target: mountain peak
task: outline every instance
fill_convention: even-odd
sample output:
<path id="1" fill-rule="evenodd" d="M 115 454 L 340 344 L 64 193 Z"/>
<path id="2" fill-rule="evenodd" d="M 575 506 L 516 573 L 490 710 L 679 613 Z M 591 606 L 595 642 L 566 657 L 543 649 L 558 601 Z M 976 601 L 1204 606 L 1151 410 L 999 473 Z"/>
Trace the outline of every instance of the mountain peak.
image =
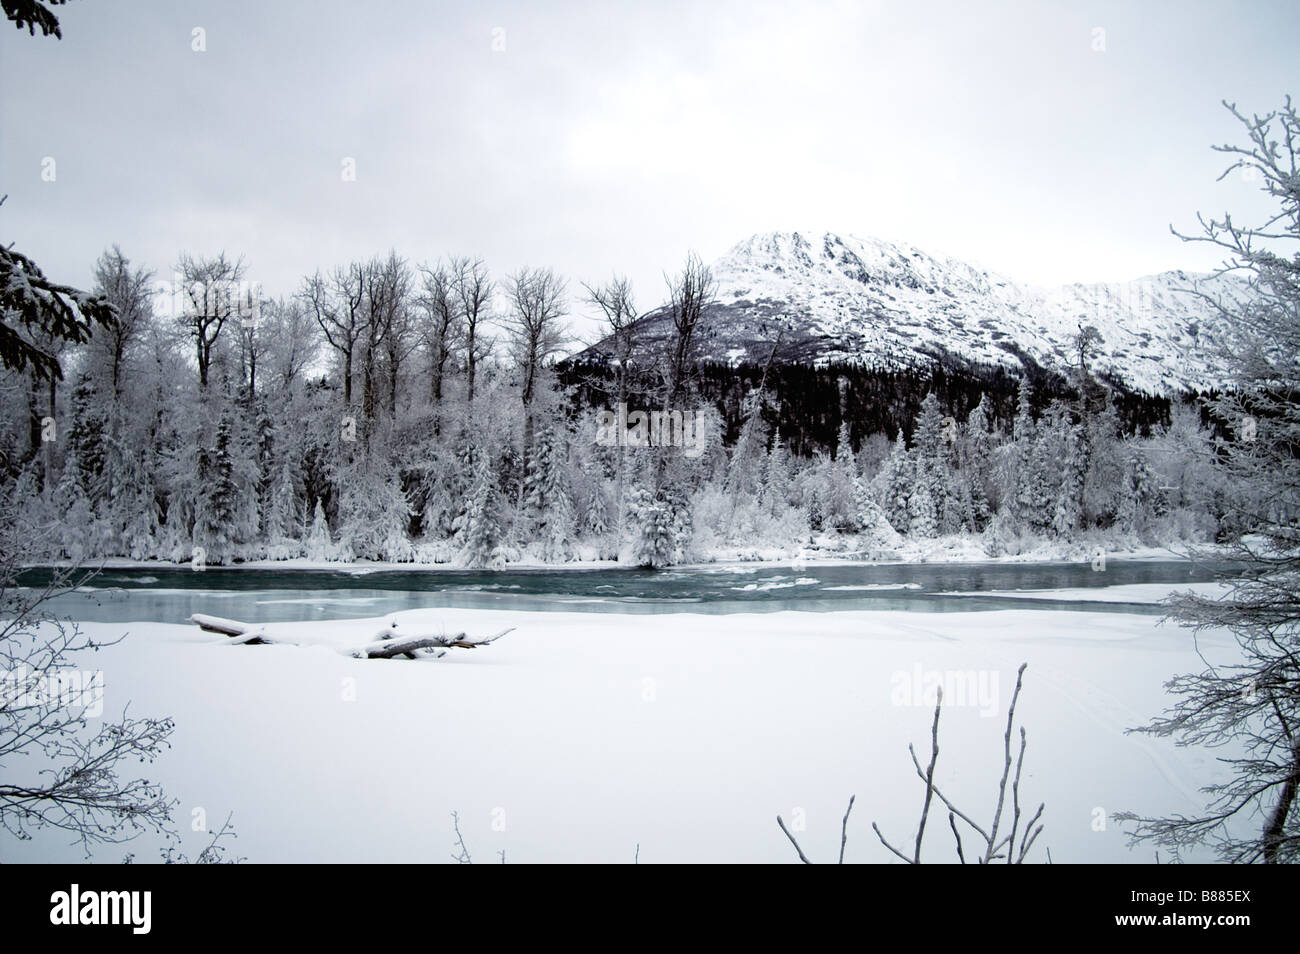
<path id="1" fill-rule="evenodd" d="M 1081 325 L 1095 324 L 1104 339 L 1095 366 L 1134 389 L 1160 393 L 1220 385 L 1218 349 L 1223 337 L 1221 317 L 1195 290 L 1210 291 L 1241 302 L 1249 293 L 1239 280 L 1171 271 L 1126 282 L 1075 284 L 1043 289 L 955 259 L 938 257 L 905 243 L 825 230 L 759 232 L 737 243 L 711 266 L 718 286 L 717 303 L 705 314 L 707 359 L 721 361 L 766 360 L 777 325 L 784 329 L 778 357 L 787 361 L 852 362 L 887 368 L 923 367 L 943 357 L 1019 370 L 1026 359 L 1061 371 L 1070 363 L 1071 340 Z M 646 321 L 650 339 L 667 334 L 651 315 Z"/>

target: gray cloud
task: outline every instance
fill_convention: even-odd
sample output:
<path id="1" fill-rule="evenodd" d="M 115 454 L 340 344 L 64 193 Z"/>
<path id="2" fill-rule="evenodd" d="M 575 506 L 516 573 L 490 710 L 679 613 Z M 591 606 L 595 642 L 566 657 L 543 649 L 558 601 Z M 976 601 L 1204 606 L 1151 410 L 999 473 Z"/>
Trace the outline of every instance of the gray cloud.
<path id="1" fill-rule="evenodd" d="M 8 192 L 0 230 L 62 280 L 87 283 L 94 258 L 111 242 L 165 277 L 179 250 L 241 253 L 269 292 L 289 292 L 307 271 L 393 248 L 417 261 L 450 252 L 483 254 L 498 275 L 524 264 L 552 265 L 576 282 L 629 272 L 643 308 L 661 299 L 663 271 L 675 268 L 690 247 L 710 259 L 753 231 L 814 227 L 901 239 L 1039 283 L 1125 278 L 1173 267 L 1208 267 L 1214 260 L 1168 235 L 1168 224 L 1252 202 L 1248 182 L 1213 182 L 1225 164 L 1207 148 L 1235 135 L 1220 98 L 1265 111 L 1300 83 L 1294 53 L 1300 10 L 1292 3 L 907 4 L 591 3 L 522 4 L 141 2 L 79 2 L 60 8 L 65 40 L 41 40 L 8 28 L 0 38 L 0 192 Z M 55 183 L 39 177 L 46 155 L 58 162 Z M 206 30 L 206 53 L 190 50 L 194 27 Z M 356 182 L 339 178 L 345 156 L 356 161 Z M 1105 52 L 1094 51 L 1094 28 L 1105 29 Z"/>

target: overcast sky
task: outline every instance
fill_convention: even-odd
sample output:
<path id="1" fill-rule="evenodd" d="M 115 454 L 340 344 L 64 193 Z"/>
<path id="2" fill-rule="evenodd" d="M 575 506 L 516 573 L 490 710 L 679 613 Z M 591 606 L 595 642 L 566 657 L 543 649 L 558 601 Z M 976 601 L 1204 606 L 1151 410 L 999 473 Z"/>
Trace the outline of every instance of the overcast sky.
<path id="1" fill-rule="evenodd" d="M 74 0 L 59 9 L 63 41 L 0 31 L 0 194 L 0 239 L 30 253 L 57 280 L 86 284 L 96 256 L 111 243 L 166 278 L 179 252 L 241 254 L 270 294 L 289 293 L 310 270 L 394 249 L 416 262 L 451 253 L 483 255 L 497 276 L 522 265 L 552 265 L 576 284 L 626 271 L 645 310 L 662 300 L 663 276 L 693 248 L 710 261 L 753 232 L 811 228 L 902 240 L 1031 282 L 1122 280 L 1174 267 L 1206 268 L 1215 260 L 1170 236 L 1167 226 L 1251 202 L 1249 182 L 1214 182 L 1226 163 L 1208 147 L 1237 135 L 1220 99 L 1263 112 L 1300 90 L 1300 2 L 943 3 L 561 2 L 503 3 Z M 356 181 L 342 181 L 347 158 L 355 161 Z M 207 50 L 194 52 L 198 27 Z"/>

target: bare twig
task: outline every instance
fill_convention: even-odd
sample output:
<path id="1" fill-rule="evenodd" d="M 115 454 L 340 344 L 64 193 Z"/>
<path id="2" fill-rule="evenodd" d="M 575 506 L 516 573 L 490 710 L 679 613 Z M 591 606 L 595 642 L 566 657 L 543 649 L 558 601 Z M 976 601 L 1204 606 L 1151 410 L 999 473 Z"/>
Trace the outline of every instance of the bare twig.
<path id="1" fill-rule="evenodd" d="M 914 863 L 913 859 L 908 856 L 896 848 L 887 841 L 877 824 L 873 821 L 872 827 L 882 844 L 894 854 L 908 864 Z"/>
<path id="2" fill-rule="evenodd" d="M 459 828 L 459 817 L 458 812 L 454 811 L 450 813 L 453 819 L 454 832 L 457 840 L 454 846 L 458 850 L 450 856 L 458 863 L 461 864 L 468 864 L 472 863 L 472 858 L 465 844 L 462 833 Z"/>
<path id="3" fill-rule="evenodd" d="M 948 817 L 951 829 L 954 835 L 958 857 L 961 864 L 966 864 L 961 838 L 956 825 L 955 815 L 950 811 Z"/>
<path id="4" fill-rule="evenodd" d="M 984 859 L 985 864 L 993 860 L 997 843 L 996 837 L 1003 813 L 1007 783 L 1011 769 L 1011 739 L 1015 708 L 1022 685 L 1023 675 L 1028 663 L 1023 663 L 1018 670 L 1017 682 L 1009 708 L 1007 724 L 1004 740 L 1004 768 L 999 784 L 998 799 L 991 825 L 987 849 Z"/>
<path id="5" fill-rule="evenodd" d="M 932 756 L 925 776 L 926 792 L 922 813 L 917 830 L 913 862 L 919 864 L 923 836 L 934 791 L 933 776 L 939 752 L 938 741 L 938 731 L 942 702 L 942 687 L 937 687 L 935 712 L 932 727 Z"/>
<path id="6" fill-rule="evenodd" d="M 789 831 L 780 815 L 777 815 L 777 821 L 779 826 L 794 847 L 801 861 L 806 864 L 813 864 L 805 855 L 795 838 Z"/>
<path id="7" fill-rule="evenodd" d="M 844 863 L 844 857 L 847 840 L 847 826 L 850 814 L 852 810 L 856 795 L 851 795 L 848 804 L 842 823 L 842 834 L 839 861 L 840 865 Z"/>

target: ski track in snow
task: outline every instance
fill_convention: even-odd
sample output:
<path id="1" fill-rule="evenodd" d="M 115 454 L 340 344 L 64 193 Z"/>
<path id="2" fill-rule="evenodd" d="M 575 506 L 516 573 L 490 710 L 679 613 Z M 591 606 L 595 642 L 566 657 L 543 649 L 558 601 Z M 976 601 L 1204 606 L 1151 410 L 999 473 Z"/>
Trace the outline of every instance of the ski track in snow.
<path id="1" fill-rule="evenodd" d="M 1173 790 L 1185 797 L 1193 810 L 1201 808 L 1203 800 L 1195 784 L 1189 781 L 1150 743 L 1126 730 L 1145 723 L 1152 714 L 1140 714 L 1091 680 L 1087 680 L 1047 663 L 1035 662 L 1025 671 L 1047 682 L 1065 699 L 1072 704 L 1095 725 L 1142 752 Z M 1014 673 L 1023 661 L 985 641 L 972 642 L 955 636 L 944 638 L 973 647 L 985 655 L 997 660 Z"/>
<path id="2" fill-rule="evenodd" d="M 1187 799 L 1193 809 L 1200 808 L 1203 800 L 1196 784 L 1190 781 L 1160 752 L 1142 737 L 1125 730 L 1145 723 L 1151 714 L 1140 714 L 1094 682 L 1069 673 L 1048 663 L 1035 662 L 1026 670 L 1036 678 L 1042 678 L 1095 725 L 1143 753 L 1172 789 Z M 894 624 L 894 628 L 930 639 L 956 643 L 972 649 L 1007 668 L 1014 674 L 1024 661 L 984 640 L 975 641 L 943 633 L 931 628 L 901 621 Z"/>

